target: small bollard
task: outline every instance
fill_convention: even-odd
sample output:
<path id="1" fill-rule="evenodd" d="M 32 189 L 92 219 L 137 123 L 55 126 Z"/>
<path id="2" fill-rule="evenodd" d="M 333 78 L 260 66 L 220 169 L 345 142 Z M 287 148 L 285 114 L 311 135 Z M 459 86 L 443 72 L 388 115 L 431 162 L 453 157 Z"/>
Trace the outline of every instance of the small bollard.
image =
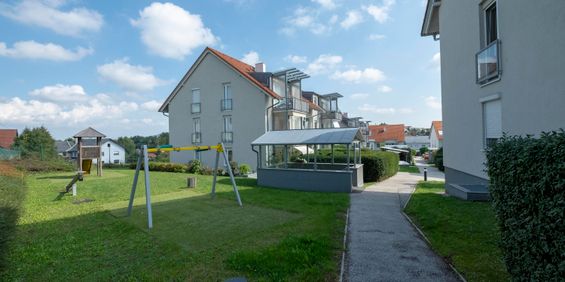
<path id="1" fill-rule="evenodd" d="M 424 168 L 424 181 L 427 181 L 427 168 Z"/>
<path id="2" fill-rule="evenodd" d="M 77 186 L 75 182 L 72 186 L 72 195 L 75 196 L 77 195 Z"/>

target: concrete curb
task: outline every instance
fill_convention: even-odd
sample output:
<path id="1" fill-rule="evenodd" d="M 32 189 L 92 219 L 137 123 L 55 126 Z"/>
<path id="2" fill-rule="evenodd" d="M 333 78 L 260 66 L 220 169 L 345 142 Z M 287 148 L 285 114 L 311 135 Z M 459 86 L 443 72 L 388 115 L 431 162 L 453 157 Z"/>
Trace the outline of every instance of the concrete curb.
<path id="1" fill-rule="evenodd" d="M 431 250 L 435 252 L 430 241 L 420 228 L 415 224 L 412 220 L 404 211 L 411 199 L 413 194 L 416 190 L 416 186 L 414 186 L 414 188 L 409 198 L 404 206 L 401 211 L 402 214 L 412 226 L 424 240 Z M 452 270 L 460 279 L 462 281 L 467 282 L 467 281 L 448 260 L 436 253 Z"/>
<path id="2" fill-rule="evenodd" d="M 344 233 L 343 242 L 343 247 L 341 261 L 340 277 L 339 281 L 341 282 L 345 281 L 342 279 L 344 278 L 345 266 L 345 259 L 347 248 L 347 241 L 348 225 L 349 213 L 350 209 L 348 207 L 346 215 L 346 220 Z"/>

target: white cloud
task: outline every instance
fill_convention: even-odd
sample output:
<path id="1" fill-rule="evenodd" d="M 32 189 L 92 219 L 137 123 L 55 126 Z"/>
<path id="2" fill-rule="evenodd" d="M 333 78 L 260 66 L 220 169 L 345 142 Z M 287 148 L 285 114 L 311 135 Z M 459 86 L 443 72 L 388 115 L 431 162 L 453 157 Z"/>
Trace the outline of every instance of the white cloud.
<path id="1" fill-rule="evenodd" d="M 306 30 L 316 35 L 321 35 L 328 34 L 331 30 L 331 24 L 338 20 L 332 16 L 329 21 L 330 25 L 322 23 L 319 19 L 320 15 L 320 11 L 315 9 L 303 7 L 298 7 L 293 11 L 292 15 L 283 19 L 286 25 L 286 26 L 280 29 L 279 31 L 284 34 L 290 36 L 294 35 L 297 30 Z"/>
<path id="2" fill-rule="evenodd" d="M 370 34 L 368 37 L 369 40 L 381 40 L 386 38 L 386 36 L 382 34 Z"/>
<path id="3" fill-rule="evenodd" d="M 129 64 L 127 58 L 116 60 L 111 63 L 102 65 L 97 67 L 97 71 L 103 79 L 114 82 L 124 89 L 130 91 L 149 91 L 160 85 L 164 84 L 164 82 L 155 76 L 152 68 L 138 65 L 137 66 Z"/>
<path id="4" fill-rule="evenodd" d="M 205 27 L 200 16 L 189 12 L 180 7 L 170 3 L 159 3 L 155 2 L 138 13 L 141 16 L 136 20 L 131 20 L 131 24 L 141 29 L 141 39 L 151 52 L 166 58 L 181 59 L 192 52 L 192 50 L 201 46 L 212 45 L 219 41 L 209 28 Z"/>
<path id="5" fill-rule="evenodd" d="M 64 102 L 83 101 L 88 97 L 82 86 L 78 85 L 71 85 L 55 84 L 57 85 L 47 86 L 41 88 L 33 90 L 28 95 L 56 102 Z"/>
<path id="6" fill-rule="evenodd" d="M 240 59 L 240 60 L 252 66 L 256 65 L 255 64 L 260 62 L 259 54 L 255 51 L 251 51 L 247 53 Z"/>
<path id="7" fill-rule="evenodd" d="M 383 93 L 387 93 L 392 92 L 393 89 L 389 86 L 385 85 L 382 85 L 377 88 L 377 91 Z"/>
<path id="8" fill-rule="evenodd" d="M 441 109 L 442 105 L 440 100 L 436 97 L 433 96 L 429 96 L 425 98 L 425 102 L 427 106 L 433 109 Z"/>
<path id="9" fill-rule="evenodd" d="M 351 95 L 351 99 L 357 100 L 361 100 L 365 99 L 369 97 L 369 94 L 365 93 L 356 93 Z"/>
<path id="10" fill-rule="evenodd" d="M 441 56 L 440 52 L 436 52 L 438 53 L 435 53 L 430 61 L 430 64 L 431 68 L 435 69 L 439 71 L 441 68 Z"/>
<path id="11" fill-rule="evenodd" d="M 324 8 L 330 10 L 335 9 L 337 6 L 333 0 L 310 0 L 317 3 Z"/>
<path id="12" fill-rule="evenodd" d="M 411 108 L 402 108 L 398 109 L 398 112 L 402 114 L 409 114 L 414 113 L 414 110 Z"/>
<path id="13" fill-rule="evenodd" d="M 358 109 L 359 111 L 371 113 L 376 114 L 394 114 L 398 111 L 396 109 L 391 107 L 389 108 L 382 108 L 375 105 L 367 104 L 363 104 L 362 106 L 358 107 Z"/>
<path id="14" fill-rule="evenodd" d="M 153 100 L 143 103 L 140 105 L 142 109 L 144 109 L 148 111 L 157 111 L 161 105 L 161 103 L 155 100 Z"/>
<path id="15" fill-rule="evenodd" d="M 384 23 L 390 19 L 390 11 L 395 3 L 395 0 L 384 0 L 382 5 L 381 6 L 375 5 L 363 6 L 363 9 L 370 15 L 374 18 L 374 20 L 380 23 Z"/>
<path id="16" fill-rule="evenodd" d="M 51 43 L 44 44 L 33 41 L 20 41 L 13 44 L 12 48 L 9 48 L 4 42 L 0 42 L 0 56 L 3 56 L 15 58 L 36 59 L 42 59 L 56 61 L 77 61 L 88 55 L 92 54 L 94 51 L 90 48 L 77 47 L 75 51 L 69 50 L 59 45 Z"/>
<path id="17" fill-rule="evenodd" d="M 30 25 L 38 26 L 50 29 L 62 35 L 77 36 L 81 36 L 85 32 L 99 31 L 104 22 L 103 16 L 95 11 L 80 7 L 72 9 L 68 11 L 63 11 L 59 8 L 67 1 L 25 0 L 15 5 L 0 4 L 0 14 L 6 17 L 19 22 Z"/>
<path id="18" fill-rule="evenodd" d="M 334 72 L 334 74 L 330 77 L 335 80 L 340 80 L 348 82 L 359 83 L 366 83 L 377 82 L 385 80 L 386 78 L 384 74 L 381 70 L 374 68 L 366 68 L 363 70 L 359 70 L 351 69 L 343 72 L 339 71 Z"/>
<path id="19" fill-rule="evenodd" d="M 299 64 L 306 63 L 307 61 L 307 57 L 305 56 L 291 55 L 289 55 L 285 57 L 284 60 L 290 62 L 294 64 Z"/>
<path id="20" fill-rule="evenodd" d="M 306 69 L 305 72 L 311 75 L 315 75 L 329 72 L 342 62 L 343 58 L 341 56 L 328 54 L 322 54 L 314 61 L 309 64 Z"/>
<path id="21" fill-rule="evenodd" d="M 363 17 L 360 12 L 353 10 L 349 11 L 348 10 L 346 18 L 340 23 L 341 27 L 345 29 L 348 29 L 362 22 L 363 21 Z"/>

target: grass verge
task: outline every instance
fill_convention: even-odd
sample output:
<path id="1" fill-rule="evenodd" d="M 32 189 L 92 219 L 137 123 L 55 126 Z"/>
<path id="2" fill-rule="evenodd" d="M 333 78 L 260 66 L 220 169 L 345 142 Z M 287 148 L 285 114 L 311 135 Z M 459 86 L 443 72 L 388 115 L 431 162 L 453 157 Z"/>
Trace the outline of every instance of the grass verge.
<path id="1" fill-rule="evenodd" d="M 417 173 L 421 173 L 420 172 L 417 166 L 409 165 L 400 165 L 399 168 L 399 172 Z"/>
<path id="2" fill-rule="evenodd" d="M 502 253 L 498 245 L 500 237 L 497 227 L 495 216 L 490 203 L 486 202 L 472 202 L 444 196 L 444 182 L 420 182 L 405 211 L 426 235 L 430 241 L 434 250 L 451 262 L 460 273 L 469 281 L 508 281 L 509 277 L 504 266 Z"/>

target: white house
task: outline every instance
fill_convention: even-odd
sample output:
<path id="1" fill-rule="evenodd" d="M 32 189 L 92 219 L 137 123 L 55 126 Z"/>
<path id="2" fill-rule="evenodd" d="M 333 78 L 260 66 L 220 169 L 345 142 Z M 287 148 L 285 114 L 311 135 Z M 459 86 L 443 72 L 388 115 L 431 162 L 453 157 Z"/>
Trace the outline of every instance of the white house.
<path id="1" fill-rule="evenodd" d="M 343 117 L 337 106 L 337 99 L 343 96 L 337 93 L 322 95 L 312 92 L 302 91 L 301 81 L 310 76 L 294 68 L 273 72 L 267 72 L 265 63 L 259 63 L 254 66 L 249 65 L 214 49 L 206 47 L 159 109 L 163 113 L 169 116 L 169 129 L 170 143 L 175 146 L 191 144 L 198 145 L 211 145 L 223 142 L 226 147 L 230 159 L 256 167 L 258 154 L 251 149 L 251 142 L 268 131 L 277 130 L 339 127 Z M 206 166 L 213 166 L 215 155 L 211 153 L 189 151 L 171 152 L 171 162 L 185 163 L 193 159 L 200 159 Z"/>
<path id="2" fill-rule="evenodd" d="M 101 145 L 100 149 L 101 153 L 101 158 L 103 163 L 120 164 L 125 164 L 126 154 L 125 149 L 119 144 L 113 140 L 109 138 L 103 138 L 101 141 Z M 77 149 L 75 143 L 71 148 L 67 150 L 67 154 L 72 158 L 70 159 L 76 159 L 77 155 L 76 153 Z M 83 139 L 83 145 L 90 146 L 95 145 L 96 139 Z M 97 159 L 93 159 L 93 164 L 97 163 Z"/>
<path id="3" fill-rule="evenodd" d="M 430 128 L 429 147 L 431 149 L 438 149 L 443 147 L 443 139 L 444 141 L 443 132 L 443 125 L 442 121 L 432 121 L 431 130 Z"/>
<path id="4" fill-rule="evenodd" d="M 412 149 L 417 150 L 424 147 L 429 148 L 430 142 L 430 137 L 428 136 L 414 136 L 406 135 L 405 138 L 405 145 Z"/>
<path id="5" fill-rule="evenodd" d="M 565 44 L 565 1 L 487 0 L 428 0 L 421 36 L 432 36 L 440 41 L 443 131 L 445 138 L 443 146 L 447 193 L 466 199 L 488 199 L 488 177 L 485 171 L 485 149 L 505 133 L 512 135 L 538 135 L 544 131 L 550 131 L 565 127 L 565 57 L 563 52 Z"/>

